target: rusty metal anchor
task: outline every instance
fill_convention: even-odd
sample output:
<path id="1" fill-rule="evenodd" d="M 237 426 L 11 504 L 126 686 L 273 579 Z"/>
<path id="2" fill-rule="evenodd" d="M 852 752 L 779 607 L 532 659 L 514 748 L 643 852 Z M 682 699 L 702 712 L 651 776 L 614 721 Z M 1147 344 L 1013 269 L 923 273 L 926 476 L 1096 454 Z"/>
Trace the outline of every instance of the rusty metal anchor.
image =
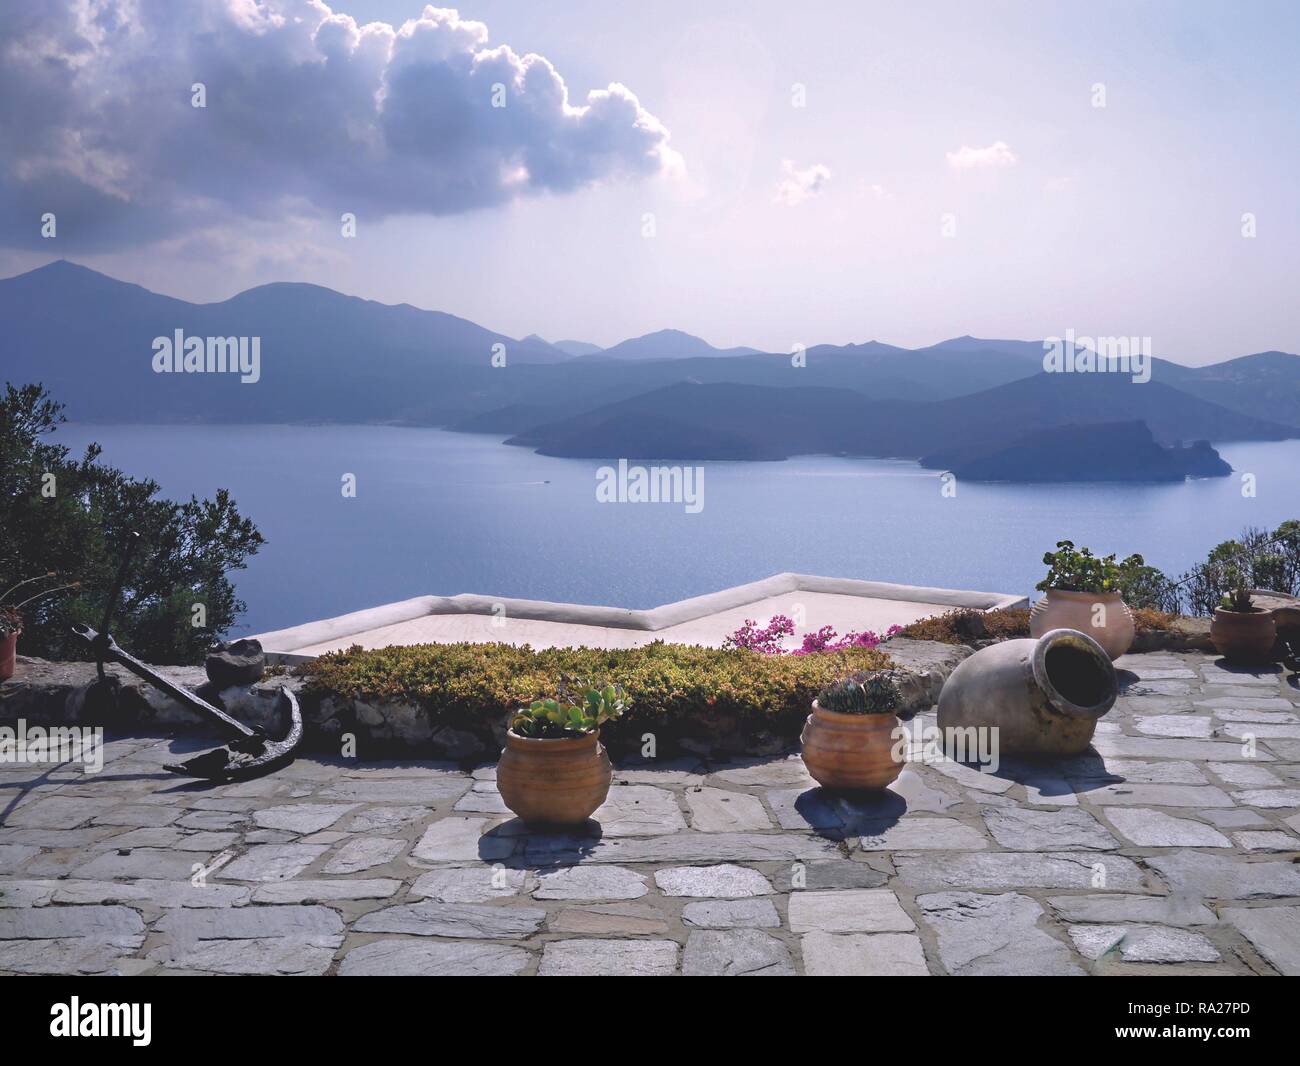
<path id="1" fill-rule="evenodd" d="M 116 643 L 108 631 L 139 534 L 132 532 L 110 594 L 99 631 L 83 624 L 73 625 L 73 632 L 87 641 L 95 652 L 100 682 L 107 680 L 103 668 L 105 660 L 112 660 L 167 694 L 183 705 L 213 720 L 239 737 L 226 747 L 218 748 L 178 764 L 167 764 L 165 769 L 178 774 L 216 780 L 236 780 L 254 776 L 290 762 L 303 737 L 303 727 L 298 703 L 289 689 L 281 687 L 278 706 L 290 721 L 288 732 L 282 740 L 273 740 L 258 730 L 249 727 L 187 689 L 165 678 L 148 665 L 129 654 Z"/>

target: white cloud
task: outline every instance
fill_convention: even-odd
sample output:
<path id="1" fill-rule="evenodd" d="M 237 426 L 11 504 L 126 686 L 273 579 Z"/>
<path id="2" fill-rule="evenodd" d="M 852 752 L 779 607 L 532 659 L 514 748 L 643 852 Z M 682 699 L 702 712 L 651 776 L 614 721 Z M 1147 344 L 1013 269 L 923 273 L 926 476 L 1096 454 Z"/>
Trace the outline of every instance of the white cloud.
<path id="1" fill-rule="evenodd" d="M 450 215 L 543 193 L 565 193 L 608 181 L 633 180 L 682 171 L 667 130 L 630 90 L 617 82 L 572 100 L 564 80 L 545 57 L 488 44 L 488 26 L 431 5 L 405 24 L 359 23 L 318 0 L 48 0 L 7 10 L 0 24 L 0 167 L 0 245 L 21 245 L 38 238 L 30 219 L 52 210 L 59 219 L 59 235 L 86 250 L 128 247 L 230 223 L 289 218 L 303 211 L 324 219 L 348 211 L 373 220 L 400 214 Z M 206 108 L 191 107 L 191 84 L 206 86 Z"/>
<path id="2" fill-rule="evenodd" d="M 1012 167 L 1017 164 L 1018 158 L 1006 142 L 999 140 L 985 148 L 974 148 L 964 145 L 955 152 L 947 152 L 946 157 L 949 167 L 958 170 Z"/>
<path id="3" fill-rule="evenodd" d="M 791 206 L 795 206 L 820 193 L 830 179 L 831 171 L 824 164 L 815 164 L 799 170 L 793 160 L 782 160 L 781 175 L 776 187 L 775 202 Z"/>

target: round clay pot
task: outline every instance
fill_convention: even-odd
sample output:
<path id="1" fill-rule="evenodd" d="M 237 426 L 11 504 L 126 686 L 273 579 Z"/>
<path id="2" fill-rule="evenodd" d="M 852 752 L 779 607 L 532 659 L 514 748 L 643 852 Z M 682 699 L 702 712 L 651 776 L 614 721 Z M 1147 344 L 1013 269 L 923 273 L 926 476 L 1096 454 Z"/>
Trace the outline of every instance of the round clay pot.
<path id="1" fill-rule="evenodd" d="M 599 732 L 575 738 L 545 739 L 525 738 L 509 730 L 497 770 L 497 785 L 503 801 L 515 814 L 531 825 L 550 826 L 574 826 L 585 822 L 605 801 L 612 779 L 612 766 L 606 751 L 599 741 Z"/>
<path id="2" fill-rule="evenodd" d="M 1118 682 L 1112 662 L 1101 646 L 1084 632 L 1064 629 L 1048 632 L 1038 639 L 1013 639 L 983 648 L 960 663 L 943 685 L 938 704 L 938 726 L 942 731 L 976 729 L 997 730 L 987 738 L 967 744 L 967 750 L 990 749 L 995 740 L 999 754 L 1035 758 L 1082 753 L 1090 746 L 1097 720 L 1111 709 L 1118 694 Z"/>
<path id="3" fill-rule="evenodd" d="M 13 676 L 16 666 L 16 644 L 20 631 L 16 631 L 0 637 L 0 681 L 7 680 Z"/>
<path id="4" fill-rule="evenodd" d="M 1276 623 L 1273 612 L 1259 608 L 1244 612 L 1216 608 L 1210 631 L 1211 639 L 1215 647 L 1230 663 L 1261 664 L 1271 661 L 1276 637 Z"/>
<path id="5" fill-rule="evenodd" d="M 1049 589 L 1033 606 L 1030 613 L 1030 635 L 1037 639 L 1055 629 L 1069 629 L 1084 633 L 1093 638 L 1113 661 L 1128 651 L 1134 641 L 1135 625 L 1131 612 L 1119 593 L 1096 593 Z M 1100 625 L 1096 624 L 1099 618 L 1104 622 Z"/>
<path id="6" fill-rule="evenodd" d="M 851 791 L 883 789 L 898 777 L 903 767 L 901 759 L 895 759 L 894 749 L 898 739 L 893 732 L 900 726 L 894 714 L 847 714 L 821 709 L 815 699 L 801 735 L 803 761 L 810 775 L 826 789 Z"/>

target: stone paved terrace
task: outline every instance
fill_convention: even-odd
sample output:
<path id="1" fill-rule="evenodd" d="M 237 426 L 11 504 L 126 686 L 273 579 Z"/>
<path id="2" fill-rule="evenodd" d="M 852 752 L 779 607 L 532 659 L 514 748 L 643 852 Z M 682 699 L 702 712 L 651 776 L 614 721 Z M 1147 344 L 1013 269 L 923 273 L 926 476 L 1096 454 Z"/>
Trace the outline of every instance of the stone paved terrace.
<path id="1" fill-rule="evenodd" d="M 623 767 L 590 837 L 526 834 L 501 806 L 490 765 L 466 774 L 447 764 L 353 764 L 303 759 L 269 778 L 204 788 L 164 774 L 159 764 L 202 743 L 141 738 L 112 739 L 104 772 L 6 766 L 0 772 L 0 972 L 171 973 L 694 974 L 1300 974 L 1300 690 L 1282 673 L 1229 673 L 1205 655 L 1162 653 L 1121 659 L 1127 689 L 1096 737 L 1096 754 L 1048 767 L 1005 766 L 994 776 L 950 763 L 910 765 L 890 793 L 872 802 L 837 800 L 814 788 L 797 757 Z M 191 876 L 196 862 L 212 868 L 206 879 Z"/>

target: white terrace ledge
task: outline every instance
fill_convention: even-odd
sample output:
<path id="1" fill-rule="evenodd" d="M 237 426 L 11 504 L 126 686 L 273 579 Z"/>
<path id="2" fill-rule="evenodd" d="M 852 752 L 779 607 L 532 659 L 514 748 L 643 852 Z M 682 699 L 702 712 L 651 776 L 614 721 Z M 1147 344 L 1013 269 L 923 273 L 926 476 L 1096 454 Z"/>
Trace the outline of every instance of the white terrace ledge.
<path id="1" fill-rule="evenodd" d="M 270 661 L 297 662 L 357 644 L 369 648 L 429 643 L 500 642 L 541 648 L 571 646 L 613 648 L 641 646 L 657 640 L 717 647 L 749 617 L 764 626 L 773 615 L 785 614 L 800 622 L 790 646 L 798 646 L 803 634 L 830 625 L 840 634 L 853 630 L 884 630 L 959 607 L 980 610 L 1029 606 L 1027 598 L 1008 594 L 926 587 L 782 572 L 761 580 L 645 610 L 476 595 L 423 596 L 257 635 Z"/>

